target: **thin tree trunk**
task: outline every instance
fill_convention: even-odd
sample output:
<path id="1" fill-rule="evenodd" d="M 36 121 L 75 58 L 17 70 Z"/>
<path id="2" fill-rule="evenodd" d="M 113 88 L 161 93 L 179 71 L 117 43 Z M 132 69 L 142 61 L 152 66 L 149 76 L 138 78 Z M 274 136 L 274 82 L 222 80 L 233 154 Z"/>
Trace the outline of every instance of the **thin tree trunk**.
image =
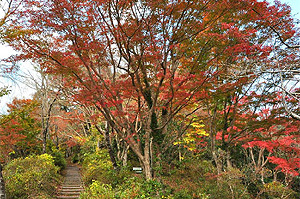
<path id="1" fill-rule="evenodd" d="M 116 146 L 115 148 L 117 152 L 117 155 L 116 156 L 119 162 L 122 162 L 122 166 L 125 167 L 127 166 L 127 160 L 128 156 L 127 154 L 130 147 L 129 146 L 125 141 L 119 139 L 117 133 L 114 139 L 116 140 Z"/>
<path id="2" fill-rule="evenodd" d="M 59 138 L 57 134 L 58 132 L 58 127 L 56 124 L 55 129 L 56 143 L 56 149 L 59 150 Z"/>
<path id="3" fill-rule="evenodd" d="M 152 174 L 152 170 L 151 165 L 150 158 L 147 154 L 147 157 L 146 155 L 144 161 L 142 161 L 143 165 L 144 172 L 146 180 L 151 180 L 153 178 Z"/>
<path id="4" fill-rule="evenodd" d="M 214 161 L 216 165 L 218 174 L 220 174 L 222 171 L 222 162 L 220 160 L 216 145 L 216 129 L 215 125 L 217 109 L 217 106 L 215 106 L 211 116 L 210 112 L 208 112 L 208 115 L 211 117 L 210 120 L 209 124 L 210 132 L 211 145 L 210 148 L 212 155 Z M 208 110 L 210 109 L 209 107 Z"/>
<path id="5" fill-rule="evenodd" d="M 2 173 L 2 166 L 0 163 L 0 199 L 6 199 L 5 190 L 5 185 Z"/>
<path id="6" fill-rule="evenodd" d="M 109 137 L 110 129 L 110 127 L 107 121 L 106 126 L 105 135 L 106 143 L 109 153 L 110 158 L 114 168 L 116 171 L 118 168 L 118 167 L 115 157 L 114 152 L 113 152 Z"/>
<path id="7" fill-rule="evenodd" d="M 153 166 L 152 157 L 152 152 L 153 152 L 151 148 L 152 148 L 152 142 L 151 131 L 152 133 L 151 126 L 151 118 L 148 118 L 148 119 L 145 125 L 145 133 L 144 137 L 145 137 L 144 151 L 144 155 L 141 161 L 143 165 L 142 165 L 144 172 L 144 173 L 146 180 L 150 180 L 153 179 L 153 175 L 152 164 Z"/>
<path id="8" fill-rule="evenodd" d="M 217 170 L 218 174 L 222 173 L 222 162 L 219 157 L 219 156 L 215 143 L 215 137 L 213 133 L 211 132 L 210 131 L 211 145 L 211 150 L 213 159 L 216 165 Z"/>
<path id="9" fill-rule="evenodd" d="M 126 167 L 127 165 L 128 153 L 129 147 L 125 142 L 123 148 L 123 149 L 121 157 L 121 159 L 123 167 Z"/>
<path id="10" fill-rule="evenodd" d="M 43 153 L 46 153 L 47 151 L 47 139 L 50 123 L 50 121 L 51 111 L 56 100 L 56 98 L 54 98 L 48 109 L 46 118 L 43 118 L 42 117 L 43 125 L 42 123 L 43 127 L 42 130 L 43 132 L 42 131 L 43 137 Z M 44 117 L 44 115 L 42 116 Z"/>
<path id="11" fill-rule="evenodd" d="M 213 149 L 212 154 L 213 158 L 217 168 L 217 172 L 218 174 L 222 173 L 222 163 L 219 158 L 215 149 L 214 151 Z"/>
<path id="12" fill-rule="evenodd" d="M 226 151 L 226 155 L 227 169 L 230 169 L 228 170 L 232 169 L 233 166 L 232 165 L 230 152 L 228 151 Z"/>

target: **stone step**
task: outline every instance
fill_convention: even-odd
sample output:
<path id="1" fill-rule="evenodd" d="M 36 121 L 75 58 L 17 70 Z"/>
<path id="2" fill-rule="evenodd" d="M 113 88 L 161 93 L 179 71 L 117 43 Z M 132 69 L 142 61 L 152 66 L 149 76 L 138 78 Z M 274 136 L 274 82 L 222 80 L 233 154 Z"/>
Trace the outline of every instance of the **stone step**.
<path id="1" fill-rule="evenodd" d="M 83 184 L 80 182 L 79 182 L 72 182 L 68 183 L 63 183 L 62 186 L 71 186 L 76 185 L 74 186 L 79 185 Z"/>
<path id="2" fill-rule="evenodd" d="M 69 185 L 64 185 L 59 188 L 61 189 L 65 189 L 63 188 L 72 189 L 79 189 L 84 187 L 82 185 L 78 185 L 76 186 L 72 185 L 68 186 Z"/>
<path id="3" fill-rule="evenodd" d="M 75 199 L 79 198 L 79 194 L 78 196 L 57 196 L 57 199 Z"/>
<path id="4" fill-rule="evenodd" d="M 61 189 L 57 191 L 60 192 L 80 192 L 84 190 L 83 188 L 75 189 L 69 189 L 65 188 L 67 189 Z"/>
<path id="5" fill-rule="evenodd" d="M 64 187 L 57 189 L 61 191 L 64 190 L 62 191 L 66 190 L 77 191 L 82 191 L 83 189 L 83 187 Z"/>
<path id="6" fill-rule="evenodd" d="M 77 167 L 67 166 L 65 170 L 65 179 L 61 186 L 58 188 L 56 197 L 59 199 L 75 199 L 79 198 L 81 192 L 84 190 L 83 185 L 79 171 L 79 170 Z"/>
<path id="7" fill-rule="evenodd" d="M 80 195 L 80 191 L 78 192 L 69 191 L 65 191 L 63 192 L 59 192 L 58 196 L 59 195 Z"/>

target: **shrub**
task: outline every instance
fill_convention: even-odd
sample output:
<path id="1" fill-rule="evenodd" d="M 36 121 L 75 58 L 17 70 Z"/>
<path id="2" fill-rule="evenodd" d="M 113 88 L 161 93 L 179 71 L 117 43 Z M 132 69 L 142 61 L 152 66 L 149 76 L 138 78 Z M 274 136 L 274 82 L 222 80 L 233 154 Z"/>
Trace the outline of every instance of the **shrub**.
<path id="1" fill-rule="evenodd" d="M 248 192 L 247 187 L 243 183 L 244 174 L 239 170 L 234 168 L 231 168 L 231 169 L 225 172 L 224 172 L 217 176 L 213 176 L 207 179 L 204 183 L 204 192 L 208 194 L 208 196 L 209 194 L 211 199 L 228 198 L 233 198 L 248 199 L 252 198 Z"/>
<path id="2" fill-rule="evenodd" d="M 187 189 L 183 189 L 185 190 L 181 190 L 179 191 L 174 193 L 174 199 L 190 199 L 194 198 L 192 196 Z"/>
<path id="3" fill-rule="evenodd" d="M 102 199 L 100 198 L 107 199 L 123 199 L 127 198 L 134 199 L 147 199 L 174 198 L 170 194 L 170 190 L 164 185 L 154 180 L 149 181 L 145 181 L 142 179 L 136 177 L 132 177 L 115 187 L 110 184 L 103 184 L 98 181 L 94 181 L 90 186 L 86 188 L 85 192 L 82 193 L 80 198 L 83 199 Z"/>
<path id="4" fill-rule="evenodd" d="M 112 185 L 107 184 L 103 184 L 98 181 L 93 181 L 91 185 L 89 187 L 85 192 L 81 194 L 80 198 L 83 199 L 113 199 L 114 197 L 114 192 L 111 186 Z"/>
<path id="5" fill-rule="evenodd" d="M 140 196 L 138 197 L 145 198 L 160 198 L 170 195 L 171 190 L 170 189 L 170 188 L 163 184 L 155 180 L 147 180 L 149 181 L 145 181 L 141 184 L 139 192 Z"/>
<path id="6" fill-rule="evenodd" d="M 110 184 L 112 181 L 111 177 L 111 172 L 113 172 L 113 167 L 108 155 L 107 150 L 102 149 L 94 153 L 88 153 L 84 154 L 84 160 L 82 165 L 83 171 L 83 180 L 85 184 L 90 184 L 95 180 L 96 180 L 104 184 Z"/>
<path id="7" fill-rule="evenodd" d="M 284 198 L 289 199 L 296 199 L 296 193 L 292 190 L 285 186 L 279 182 L 275 181 L 272 182 L 264 184 L 264 188 L 263 190 L 264 192 L 268 197 L 270 199 Z"/>
<path id="8" fill-rule="evenodd" d="M 198 158 L 187 158 L 180 162 L 177 162 L 173 165 L 165 166 L 164 172 L 162 177 L 163 183 L 167 185 L 172 188 L 172 194 L 174 199 L 179 199 L 183 198 L 187 199 L 192 198 L 198 198 L 200 199 L 209 198 L 209 197 L 205 188 L 207 186 L 207 178 L 212 175 L 213 177 L 215 174 L 215 168 L 210 161 L 203 160 Z M 213 184 L 214 188 L 217 184 Z"/>
<path id="9" fill-rule="evenodd" d="M 47 154 L 37 156 L 35 155 L 28 157 L 24 158 L 19 158 L 12 161 L 4 167 L 4 171 L 3 173 L 6 184 L 6 189 L 8 198 L 12 199 L 45 198 L 52 198 L 50 197 L 55 190 L 56 185 L 59 179 L 58 171 L 59 169 L 54 163 L 53 157 Z"/>
<path id="10" fill-rule="evenodd" d="M 67 163 L 66 164 L 66 160 L 63 153 L 60 150 L 53 148 L 51 154 L 52 155 L 54 160 L 54 164 L 59 167 L 60 167 L 61 170 L 65 168 Z"/>
<path id="11" fill-rule="evenodd" d="M 76 163 L 79 162 L 79 155 L 80 154 L 76 153 L 72 156 L 72 163 Z"/>
<path id="12" fill-rule="evenodd" d="M 168 198 L 170 191 L 165 185 L 154 180 L 152 181 L 146 181 L 140 176 L 136 177 L 131 175 L 132 173 L 129 168 L 122 168 L 118 171 L 114 170 L 108 154 L 107 150 L 102 149 L 97 151 L 93 153 L 88 153 L 84 154 L 84 158 L 82 166 L 83 170 L 83 179 L 86 185 L 88 185 L 85 191 L 81 195 L 81 199 L 98 198 L 121 198 L 137 198 L 135 199 L 144 198 Z"/>

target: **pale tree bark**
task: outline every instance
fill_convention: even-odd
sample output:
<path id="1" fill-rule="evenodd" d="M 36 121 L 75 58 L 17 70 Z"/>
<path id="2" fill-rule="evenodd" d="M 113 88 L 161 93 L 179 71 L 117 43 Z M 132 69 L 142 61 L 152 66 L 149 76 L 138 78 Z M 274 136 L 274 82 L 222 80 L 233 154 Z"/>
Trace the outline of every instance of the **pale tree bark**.
<path id="1" fill-rule="evenodd" d="M 123 140 L 121 138 L 120 140 L 118 135 L 115 135 L 115 138 L 117 146 L 116 145 L 117 151 L 117 157 L 118 161 L 122 162 L 122 166 L 125 167 L 127 166 L 128 155 L 129 145 Z"/>
<path id="2" fill-rule="evenodd" d="M 144 156 L 143 162 L 142 160 L 145 175 L 146 179 L 151 179 L 153 178 L 152 163 L 152 156 L 153 154 L 151 148 L 152 143 L 151 140 L 152 140 L 151 133 L 151 128 L 150 126 L 151 120 L 149 117 L 148 122 L 146 122 L 146 126 L 145 131 L 146 131 L 145 136 Z"/>
<path id="3" fill-rule="evenodd" d="M 260 148 L 258 154 L 258 156 L 257 161 L 255 157 L 254 158 L 253 148 L 249 148 L 249 151 L 253 166 L 254 166 L 254 169 L 255 175 L 260 175 L 261 179 L 261 181 L 264 185 L 264 167 L 268 162 L 268 156 L 269 158 L 271 154 L 270 151 L 268 155 L 266 158 L 264 154 L 265 150 L 264 148 Z"/>

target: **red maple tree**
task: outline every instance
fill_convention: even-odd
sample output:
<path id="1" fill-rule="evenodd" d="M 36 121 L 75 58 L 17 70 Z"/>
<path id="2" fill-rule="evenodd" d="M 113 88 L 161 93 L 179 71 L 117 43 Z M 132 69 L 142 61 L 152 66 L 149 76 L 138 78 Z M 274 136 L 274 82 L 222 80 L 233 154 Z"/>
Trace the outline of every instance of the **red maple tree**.
<path id="1" fill-rule="evenodd" d="M 199 110 L 199 107 L 193 108 L 194 104 L 209 97 L 208 90 L 222 89 L 214 87 L 216 81 L 222 81 L 222 74 L 228 70 L 237 71 L 242 69 L 247 60 L 267 60 L 271 49 L 266 42 L 273 38 L 271 27 L 282 32 L 282 37 L 285 41 L 294 35 L 293 25 L 290 15 L 290 10 L 287 6 L 278 4 L 271 6 L 265 1 L 261 2 L 256 0 L 184 1 L 139 1 L 125 0 L 91 1 L 87 0 L 79 1 L 55 0 L 46 1 L 34 0 L 24 0 L 20 10 L 16 12 L 8 28 L 6 40 L 20 53 L 15 59 L 30 59 L 36 62 L 49 73 L 59 75 L 63 78 L 61 84 L 74 90 L 72 98 L 82 104 L 95 106 L 119 136 L 125 140 L 140 160 L 147 179 L 151 179 L 153 175 L 152 168 L 168 146 L 172 145 L 167 127 L 171 121 L 175 119 L 180 112 L 184 117 L 178 122 L 185 122 L 190 119 L 190 113 Z M 174 134 L 183 135 L 184 126 L 179 132 Z"/>

